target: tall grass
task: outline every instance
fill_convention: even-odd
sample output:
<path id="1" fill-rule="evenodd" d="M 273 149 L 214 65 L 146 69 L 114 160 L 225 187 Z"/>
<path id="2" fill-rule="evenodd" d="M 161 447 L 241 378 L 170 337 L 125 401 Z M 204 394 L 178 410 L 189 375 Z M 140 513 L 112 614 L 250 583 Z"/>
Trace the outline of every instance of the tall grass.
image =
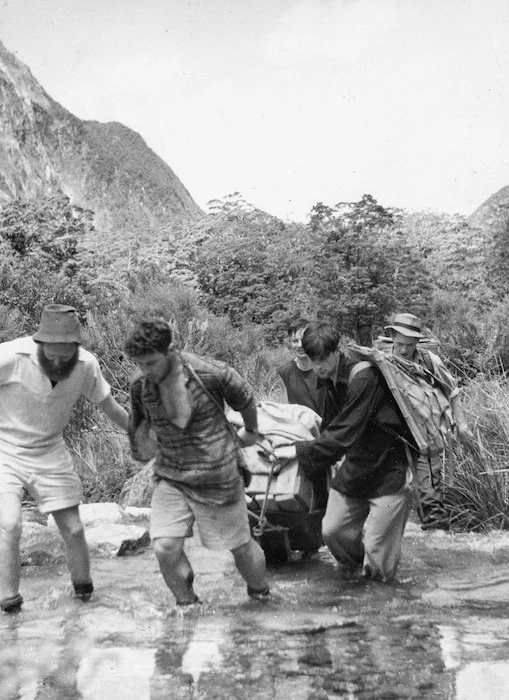
<path id="1" fill-rule="evenodd" d="M 476 437 L 473 449 L 460 448 L 457 444 L 453 451 L 453 482 L 446 487 L 445 500 L 451 514 L 451 521 L 457 530 L 486 531 L 497 529 L 509 529 L 509 382 L 505 379 L 497 380 L 478 375 L 476 379 L 469 383 L 463 395 L 463 401 L 469 421 Z"/>
<path id="2" fill-rule="evenodd" d="M 69 445 L 74 462 L 83 484 L 85 502 L 116 502 L 126 481 L 137 473 L 143 465 L 134 461 L 131 456 L 127 436 L 109 427 L 104 427 L 84 431 L 75 443 Z"/>

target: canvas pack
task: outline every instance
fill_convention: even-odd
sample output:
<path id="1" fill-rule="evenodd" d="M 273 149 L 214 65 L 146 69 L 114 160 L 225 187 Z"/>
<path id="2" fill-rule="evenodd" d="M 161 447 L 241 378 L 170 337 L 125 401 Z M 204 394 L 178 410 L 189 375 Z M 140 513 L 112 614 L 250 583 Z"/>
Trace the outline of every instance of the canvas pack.
<path id="1" fill-rule="evenodd" d="M 450 438 L 453 423 L 451 410 L 449 402 L 435 380 L 431 369 L 411 361 L 396 357 L 390 352 L 375 347 L 371 348 L 352 344 L 348 348 L 349 355 L 360 361 L 367 361 L 377 366 L 385 380 L 410 430 L 420 453 L 432 455 L 440 453 L 445 449 Z"/>

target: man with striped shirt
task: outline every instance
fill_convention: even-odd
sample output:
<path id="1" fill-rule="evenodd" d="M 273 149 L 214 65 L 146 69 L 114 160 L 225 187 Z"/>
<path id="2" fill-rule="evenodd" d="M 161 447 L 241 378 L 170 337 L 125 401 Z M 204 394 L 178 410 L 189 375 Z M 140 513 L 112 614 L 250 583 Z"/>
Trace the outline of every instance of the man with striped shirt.
<path id="1" fill-rule="evenodd" d="M 151 505 L 151 538 L 164 580 L 175 596 L 177 605 L 189 605 L 199 601 L 193 587 L 194 574 L 184 550 L 185 538 L 192 536 L 192 526 L 196 524 L 202 544 L 209 549 L 230 549 L 237 568 L 246 582 L 248 595 L 259 600 L 269 596 L 263 551 L 251 536 L 242 477 L 243 463 L 239 442 L 246 446 L 255 444 L 258 437 L 256 406 L 252 389 L 235 370 L 224 363 L 174 349 L 170 324 L 161 319 L 146 318 L 138 322 L 126 340 L 125 351 L 139 368 L 131 383 L 131 405 L 129 432 L 134 457 L 144 462 L 155 455 L 154 468 L 155 487 Z M 244 424 L 236 438 L 224 415 L 224 402 L 243 416 Z"/>

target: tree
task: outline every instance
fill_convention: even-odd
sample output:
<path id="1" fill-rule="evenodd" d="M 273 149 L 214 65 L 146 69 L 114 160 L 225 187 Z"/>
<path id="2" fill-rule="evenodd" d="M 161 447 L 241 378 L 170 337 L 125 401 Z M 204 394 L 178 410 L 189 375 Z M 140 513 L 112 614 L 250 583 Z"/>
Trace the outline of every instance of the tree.
<path id="1" fill-rule="evenodd" d="M 374 335 L 382 328 L 390 314 L 402 308 L 415 310 L 419 306 L 417 302 L 429 287 L 421 266 L 406 244 L 401 231 L 402 211 L 398 209 L 384 208 L 370 195 L 364 195 L 359 202 L 351 203 L 342 202 L 332 208 L 319 203 L 312 209 L 309 226 L 315 237 L 314 275 L 316 294 L 315 303 L 322 315 L 334 320 L 343 331 L 361 343 L 371 344 Z"/>
<path id="2" fill-rule="evenodd" d="M 236 327 L 248 323 L 263 326 L 267 339 L 280 341 L 284 337 L 287 318 L 305 305 L 308 298 L 309 278 L 305 271 L 310 259 L 310 234 L 303 225 L 289 224 L 247 205 L 236 194 L 226 198 L 223 204 L 215 200 L 212 213 L 207 219 L 208 237 L 202 240 L 196 256 L 195 269 L 199 286 L 208 309 L 218 316 L 227 315 Z"/>

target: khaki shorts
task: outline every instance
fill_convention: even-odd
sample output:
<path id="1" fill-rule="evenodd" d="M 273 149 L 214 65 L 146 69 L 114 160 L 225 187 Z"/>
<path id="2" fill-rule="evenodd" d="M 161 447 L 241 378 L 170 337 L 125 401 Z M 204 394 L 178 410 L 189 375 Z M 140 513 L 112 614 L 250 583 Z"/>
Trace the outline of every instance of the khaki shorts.
<path id="1" fill-rule="evenodd" d="M 152 540 L 163 537 L 179 538 L 193 536 L 193 526 L 195 522 L 203 546 L 212 550 L 237 549 L 250 541 L 251 535 L 245 498 L 243 494 L 236 502 L 222 506 L 199 503 L 189 498 L 177 488 L 165 480 L 160 480 L 156 484 L 152 498 L 150 532 Z"/>
<path id="2" fill-rule="evenodd" d="M 0 494 L 14 493 L 22 499 L 24 489 L 30 493 L 36 501 L 39 509 L 43 513 L 48 513 L 77 505 L 83 501 L 83 493 L 81 481 L 73 465 L 70 455 L 61 443 L 43 450 L 20 450 L 19 454 L 11 455 L 0 451 Z"/>

